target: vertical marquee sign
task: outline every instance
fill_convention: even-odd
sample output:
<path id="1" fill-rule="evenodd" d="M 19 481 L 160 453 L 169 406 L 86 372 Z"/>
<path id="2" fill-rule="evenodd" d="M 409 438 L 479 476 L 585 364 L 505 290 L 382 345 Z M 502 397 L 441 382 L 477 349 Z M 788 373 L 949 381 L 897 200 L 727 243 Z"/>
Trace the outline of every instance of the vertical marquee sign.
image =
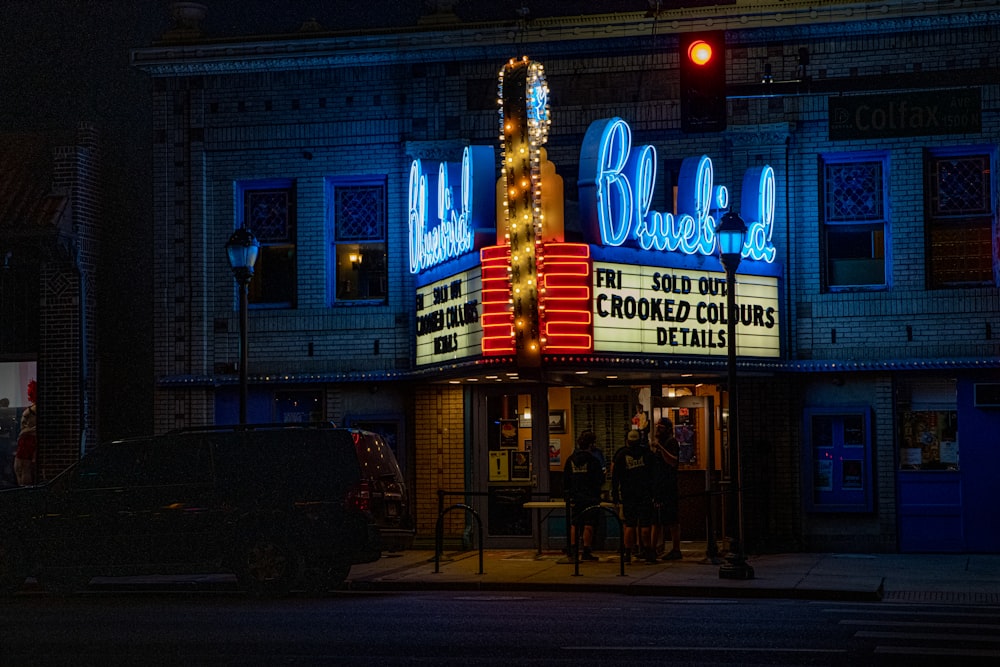
<path id="1" fill-rule="evenodd" d="M 502 150 L 501 155 L 505 231 L 503 240 L 509 248 L 509 273 L 513 322 L 514 349 L 519 366 L 530 367 L 541 365 L 541 325 L 539 319 L 539 290 L 544 257 L 542 215 L 541 147 L 547 140 L 549 125 L 548 90 L 542 65 L 524 57 L 520 60 L 510 60 L 499 73 L 499 94 Z"/>

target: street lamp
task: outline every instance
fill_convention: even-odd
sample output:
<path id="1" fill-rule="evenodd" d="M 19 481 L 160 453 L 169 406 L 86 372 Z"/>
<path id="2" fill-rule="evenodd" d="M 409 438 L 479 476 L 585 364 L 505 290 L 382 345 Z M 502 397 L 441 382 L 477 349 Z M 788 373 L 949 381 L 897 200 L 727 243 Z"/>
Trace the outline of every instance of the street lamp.
<path id="1" fill-rule="evenodd" d="M 240 299 L 240 357 L 239 361 L 240 385 L 239 423 L 244 426 L 247 422 L 247 406 L 248 384 L 247 368 L 248 350 L 248 287 L 253 275 L 259 249 L 259 242 L 245 225 L 241 228 L 235 231 L 230 237 L 225 246 L 231 268 L 239 289 Z"/>
<path id="2" fill-rule="evenodd" d="M 754 579 L 754 570 L 746 561 L 744 539 L 743 494 L 741 475 L 741 463 L 738 414 L 738 397 L 736 373 L 736 324 L 738 317 L 735 298 L 736 272 L 742 258 L 742 251 L 747 231 L 746 223 L 737 213 L 730 211 L 723 216 L 716 230 L 720 260 L 726 272 L 727 314 L 728 387 L 729 401 L 730 475 L 736 491 L 736 521 L 737 535 L 735 549 L 732 544 L 727 562 L 720 566 L 719 577 L 726 579 Z"/>

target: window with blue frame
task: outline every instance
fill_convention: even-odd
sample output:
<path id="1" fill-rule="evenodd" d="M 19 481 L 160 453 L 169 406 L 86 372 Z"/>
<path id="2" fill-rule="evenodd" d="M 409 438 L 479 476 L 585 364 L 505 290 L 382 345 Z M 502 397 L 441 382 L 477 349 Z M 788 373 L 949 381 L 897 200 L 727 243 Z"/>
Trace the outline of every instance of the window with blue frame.
<path id="1" fill-rule="evenodd" d="M 329 252 L 328 259 L 329 291 L 333 303 L 366 302 L 385 302 L 388 293 L 387 228 L 387 187 L 385 177 L 339 177 L 327 179 Z"/>
<path id="2" fill-rule="evenodd" d="M 244 222 L 260 243 L 259 254 L 249 286 L 249 303 L 251 307 L 294 308 L 296 304 L 297 277 L 296 260 L 297 249 L 296 244 L 295 183 L 290 179 L 268 179 L 236 183 L 235 212 L 237 229 Z"/>
<path id="3" fill-rule="evenodd" d="M 898 390 L 897 420 L 899 443 L 898 459 L 900 470 L 956 471 L 960 470 L 957 384 L 954 379 L 942 380 L 924 378 L 918 381 L 900 383 Z"/>
<path id="4" fill-rule="evenodd" d="M 810 408 L 805 411 L 805 447 L 802 476 L 807 511 L 818 512 L 871 512 L 873 507 L 871 430 L 870 425 L 870 410 L 866 407 L 847 407 L 843 408 Z"/>
<path id="5" fill-rule="evenodd" d="M 968 147 L 960 149 L 930 149 L 925 156 L 926 196 L 925 208 L 928 287 L 932 289 L 989 285 L 994 284 L 993 238 L 995 217 L 991 177 L 991 151 L 983 147 Z"/>
<path id="6" fill-rule="evenodd" d="M 887 234 L 889 215 L 887 183 L 888 159 L 884 154 L 855 154 L 822 156 L 822 199 L 822 245 L 824 257 L 824 276 L 825 288 L 831 291 L 854 288 L 881 288 L 887 286 Z"/>

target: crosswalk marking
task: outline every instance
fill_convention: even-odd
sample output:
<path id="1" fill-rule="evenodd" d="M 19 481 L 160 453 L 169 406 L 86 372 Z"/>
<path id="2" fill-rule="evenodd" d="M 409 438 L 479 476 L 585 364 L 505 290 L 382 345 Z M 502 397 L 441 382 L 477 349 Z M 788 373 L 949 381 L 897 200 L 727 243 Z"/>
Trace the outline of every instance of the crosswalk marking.
<path id="1" fill-rule="evenodd" d="M 974 641 L 1000 644 L 1000 638 L 981 635 L 970 634 L 930 633 L 917 633 L 870 631 L 860 631 L 854 634 L 857 637 L 883 639 L 902 639 L 936 641 Z"/>
<path id="2" fill-rule="evenodd" d="M 938 656 L 968 657 L 987 658 L 1000 658 L 1000 651 L 994 650 L 967 649 L 963 648 L 913 647 L 881 646 L 877 646 L 873 652 L 877 654 L 899 655 Z"/>
<path id="3" fill-rule="evenodd" d="M 839 625 L 859 625 L 868 627 L 879 626 L 892 627 L 929 628 L 944 629 L 948 628 L 967 629 L 996 630 L 1000 630 L 1000 624 L 964 623 L 952 623 L 944 622 L 940 623 L 930 622 L 902 621 L 893 621 L 850 619 L 839 620 Z"/>
<path id="4" fill-rule="evenodd" d="M 913 656 L 964 659 L 1000 659 L 1000 608 L 993 606 L 946 606 L 848 605 L 840 606 L 827 604 L 822 612 L 838 617 L 837 625 L 848 628 L 861 627 L 852 636 L 859 641 L 868 640 L 875 644 L 870 648 L 874 654 L 885 656 Z"/>

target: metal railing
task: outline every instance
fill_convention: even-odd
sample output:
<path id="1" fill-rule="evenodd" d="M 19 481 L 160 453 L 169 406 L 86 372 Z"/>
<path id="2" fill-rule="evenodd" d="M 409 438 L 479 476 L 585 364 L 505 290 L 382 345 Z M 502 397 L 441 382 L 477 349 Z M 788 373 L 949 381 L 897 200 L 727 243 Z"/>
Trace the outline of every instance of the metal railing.
<path id="1" fill-rule="evenodd" d="M 619 534 L 623 537 L 619 540 L 620 576 L 625 576 L 625 549 L 623 523 L 618 512 L 611 508 L 599 504 L 588 506 L 573 516 L 571 500 L 566 500 L 567 529 L 567 541 L 570 546 L 569 552 L 574 562 L 574 576 L 581 576 L 579 572 L 580 558 L 578 540 L 583 524 L 583 517 L 595 511 L 604 511 L 614 517 L 618 524 Z M 575 533 L 571 532 L 572 527 L 576 529 Z"/>
<path id="2" fill-rule="evenodd" d="M 472 515 L 476 523 L 478 534 L 479 574 L 484 574 L 484 532 L 483 523 L 479 512 L 466 503 L 457 503 L 445 508 L 445 497 L 449 495 L 466 497 L 489 497 L 489 492 L 461 491 L 451 491 L 440 489 L 436 492 L 438 496 L 438 514 L 435 530 L 435 573 L 440 573 L 440 562 L 443 551 L 443 537 L 444 517 L 448 512 L 458 509 Z M 593 511 L 603 511 L 613 516 L 618 525 L 619 535 L 620 576 L 625 576 L 625 560 L 624 525 L 619 513 L 612 508 L 601 505 L 591 505 L 582 510 L 577 517 L 573 518 L 570 500 L 566 500 L 566 536 L 569 554 L 574 560 L 574 576 L 579 576 L 579 552 L 571 538 L 571 529 L 577 520 L 577 526 L 582 524 L 581 517 Z M 714 533 L 712 517 L 712 496 L 725 496 L 731 493 L 732 489 L 722 490 L 704 491 L 692 494 L 685 494 L 678 497 L 678 502 L 699 498 L 704 498 L 706 509 L 707 532 L 706 537 L 706 557 L 714 563 L 719 555 Z M 552 497 L 549 493 L 525 493 L 528 497 Z M 577 535 L 581 532 L 578 526 Z"/>

